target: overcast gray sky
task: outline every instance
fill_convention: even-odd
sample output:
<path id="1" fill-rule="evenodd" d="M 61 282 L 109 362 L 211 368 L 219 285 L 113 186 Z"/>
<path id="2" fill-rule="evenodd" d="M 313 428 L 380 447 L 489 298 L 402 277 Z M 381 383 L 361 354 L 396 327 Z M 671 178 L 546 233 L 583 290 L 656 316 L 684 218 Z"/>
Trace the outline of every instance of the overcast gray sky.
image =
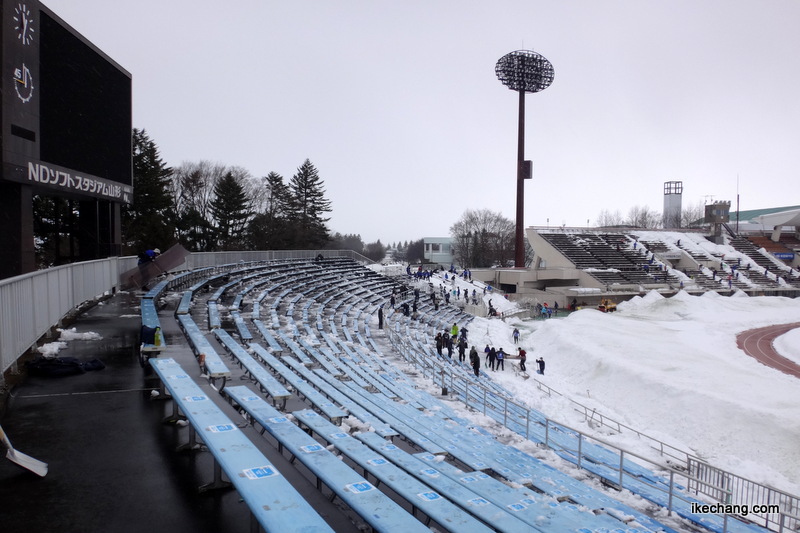
<path id="1" fill-rule="evenodd" d="M 793 0 L 578 0 L 550 1 L 522 0 L 284 1 L 44 0 L 45 4 L 133 75 L 133 127 L 146 129 L 169 165 L 204 160 L 243 167 L 258 177 L 275 170 L 288 180 L 307 157 L 317 166 L 333 206 L 330 230 L 361 235 L 365 242 L 406 240 L 449 235 L 449 228 L 467 208 L 489 208 L 515 220 L 517 96 L 497 80 L 494 70 L 498 58 L 517 49 L 532 49 L 552 61 L 556 79 L 546 91 L 526 96 L 526 158 L 534 161 L 534 179 L 526 183 L 525 225 L 592 225 L 602 209 L 626 211 L 635 204 L 662 210 L 664 181 L 684 181 L 684 205 L 704 202 L 707 196 L 736 203 L 737 179 L 742 210 L 800 204 L 800 2 Z"/>

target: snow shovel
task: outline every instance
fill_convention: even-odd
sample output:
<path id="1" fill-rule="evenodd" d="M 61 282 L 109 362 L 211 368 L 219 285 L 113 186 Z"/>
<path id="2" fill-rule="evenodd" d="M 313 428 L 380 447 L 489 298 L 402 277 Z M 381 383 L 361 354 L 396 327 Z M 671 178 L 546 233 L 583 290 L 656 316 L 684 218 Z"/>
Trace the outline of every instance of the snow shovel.
<path id="1" fill-rule="evenodd" d="M 14 449 L 10 441 L 0 425 L 0 438 L 7 449 L 6 458 L 18 465 L 42 477 L 46 475 L 48 471 L 48 464 L 40 461 Z"/>

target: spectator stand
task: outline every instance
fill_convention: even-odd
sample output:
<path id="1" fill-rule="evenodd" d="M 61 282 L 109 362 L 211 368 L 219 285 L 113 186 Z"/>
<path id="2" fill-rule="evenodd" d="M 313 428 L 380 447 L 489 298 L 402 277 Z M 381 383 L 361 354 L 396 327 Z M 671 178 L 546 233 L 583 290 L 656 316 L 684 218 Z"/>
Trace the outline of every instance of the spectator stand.
<path id="1" fill-rule="evenodd" d="M 199 436 L 214 459 L 214 478 L 212 482 L 201 487 L 201 491 L 234 486 L 252 514 L 254 531 L 256 523 L 267 531 L 307 530 L 312 531 L 333 531 L 324 520 L 238 428 L 192 380 L 173 359 L 155 359 L 150 362 L 161 380 L 163 392 L 168 392 L 176 409 L 189 421 L 188 430 L 190 434 L 187 449 L 196 450 L 196 437 Z M 223 473 L 230 480 L 224 482 Z"/>
<path id="2" fill-rule="evenodd" d="M 331 424 L 312 411 L 305 410 L 292 413 L 304 426 L 313 431 L 369 474 L 392 489 L 412 507 L 412 515 L 419 510 L 447 530 L 452 531 L 489 532 L 493 529 L 417 479 L 407 474 L 391 462 L 348 434 L 341 432 L 339 428 Z"/>
<path id="3" fill-rule="evenodd" d="M 247 377 L 259 386 L 260 391 L 271 397 L 274 405 L 280 404 L 281 409 L 285 408 L 287 399 L 291 397 L 291 393 L 280 383 L 223 329 L 216 329 L 214 334 L 231 357 L 236 360 L 241 368 L 246 372 L 243 378 Z"/>
<path id="4" fill-rule="evenodd" d="M 270 353 L 256 342 L 250 346 L 254 353 L 254 357 L 273 370 L 284 383 L 291 385 L 299 396 L 304 397 L 311 405 L 325 416 L 336 423 L 340 423 L 342 418 L 346 417 L 347 413 L 342 409 L 331 402 L 322 394 L 318 391 L 307 381 L 299 375 L 292 371 L 290 367 Z M 287 356 L 281 358 L 284 362 L 287 358 Z"/>
<path id="5" fill-rule="evenodd" d="M 267 432 L 274 438 L 281 453 L 288 451 L 293 461 L 297 459 L 313 474 L 319 491 L 323 482 L 331 492 L 331 498 L 337 497 L 355 512 L 376 531 L 410 531 L 429 532 L 430 530 L 390 498 L 361 476 L 318 442 L 244 386 L 226 388 L 226 394 L 232 403 L 239 406 L 248 416 L 252 424 L 259 424 L 262 428 L 262 433 Z"/>

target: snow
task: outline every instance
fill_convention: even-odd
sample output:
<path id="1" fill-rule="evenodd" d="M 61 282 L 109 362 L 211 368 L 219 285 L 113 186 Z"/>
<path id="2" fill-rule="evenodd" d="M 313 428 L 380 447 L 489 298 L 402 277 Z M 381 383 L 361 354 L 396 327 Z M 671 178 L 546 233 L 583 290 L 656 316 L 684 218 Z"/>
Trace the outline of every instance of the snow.
<path id="1" fill-rule="evenodd" d="M 800 329 L 793 329 L 775 339 L 774 343 L 774 347 L 777 352 L 784 357 L 800 365 Z"/>
<path id="2" fill-rule="evenodd" d="M 59 351 L 67 347 L 67 342 L 60 342 L 56 341 L 58 342 L 46 343 L 36 349 L 45 356 L 43 357 L 51 358 L 56 356 Z"/>
<path id="3" fill-rule="evenodd" d="M 56 329 L 60 334 L 59 341 L 84 340 L 101 340 L 102 338 L 98 333 L 94 332 L 87 332 L 81 333 L 77 332 L 76 328 L 72 328 L 70 329 Z"/>
<path id="4" fill-rule="evenodd" d="M 491 377 L 510 391 L 517 400 L 555 420 L 634 452 L 658 459 L 647 444 L 630 431 L 617 434 L 589 424 L 583 411 L 575 411 L 579 404 L 684 451 L 735 474 L 795 494 L 800 494 L 800 409 L 800 380 L 758 363 L 737 347 L 736 334 L 749 329 L 800 321 L 800 301 L 781 297 L 749 297 L 740 291 L 730 298 L 711 292 L 695 297 L 683 291 L 668 299 L 654 291 L 618 305 L 618 312 L 606 314 L 590 308 L 552 319 L 476 318 L 470 326 L 469 342 L 482 354 L 486 344 L 516 355 L 512 334 L 514 327 L 521 329 L 521 346 L 527 350 L 530 380 L 515 376 L 507 359 L 505 371 L 491 372 Z M 800 362 L 800 330 L 793 330 L 775 341 L 778 352 Z M 491 298 L 499 312 L 517 307 L 497 293 L 484 295 L 484 303 Z M 687 243 L 687 234 L 680 234 L 682 245 L 715 252 L 713 243 Z M 535 359 L 542 356 L 547 364 L 545 376 L 534 374 Z M 540 390 L 536 381 L 561 393 L 550 396 Z M 437 292 L 444 281 L 434 276 L 432 283 Z M 457 284 L 466 288 L 470 284 L 457 277 Z"/>
<path id="5" fill-rule="evenodd" d="M 68 341 L 79 340 L 101 340 L 102 338 L 97 332 L 87 332 L 81 333 L 77 332 L 76 328 L 66 329 L 56 328 L 60 335 L 58 341 L 44 344 L 36 349 L 45 357 L 50 358 L 56 357 L 59 351 L 66 348 Z"/>

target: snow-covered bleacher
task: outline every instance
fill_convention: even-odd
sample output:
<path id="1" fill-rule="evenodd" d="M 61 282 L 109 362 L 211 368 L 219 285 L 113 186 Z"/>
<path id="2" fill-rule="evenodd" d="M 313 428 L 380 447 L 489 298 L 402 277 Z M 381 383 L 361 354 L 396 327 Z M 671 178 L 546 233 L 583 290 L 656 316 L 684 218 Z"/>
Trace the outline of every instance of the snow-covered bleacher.
<path id="1" fill-rule="evenodd" d="M 285 261 L 233 266 L 224 274 L 216 273 L 182 294 L 175 315 L 196 355 L 225 353 L 234 361 L 227 380 L 249 379 L 259 391 L 228 386 L 230 400 L 289 451 L 362 519 L 376 529 L 388 522 L 368 514 L 368 498 L 356 495 L 357 487 L 370 492 L 385 484 L 426 525 L 430 520 L 446 531 L 461 531 L 675 531 L 652 516 L 665 516 L 661 511 L 648 515 L 597 489 L 595 484 L 582 482 L 509 445 L 457 415 L 446 402 L 416 386 L 397 365 L 408 363 L 470 408 L 483 412 L 508 428 L 555 451 L 562 458 L 595 474 L 605 484 L 631 491 L 678 514 L 686 521 L 713 531 L 764 531 L 738 520 L 689 513 L 691 497 L 640 464 L 520 405 L 484 371 L 477 380 L 468 366 L 432 350 L 432 335 L 456 323 L 467 327 L 473 317 L 455 306 L 434 307 L 427 297 L 420 297 L 416 318 L 397 311 L 402 302 L 413 303 L 413 293 L 399 280 L 382 277 L 349 259 L 313 261 Z M 565 252 L 573 254 L 584 268 L 624 269 L 632 279 L 649 274 L 638 268 L 647 262 L 645 253 L 633 248 L 632 239 L 618 246 L 614 235 L 579 239 L 554 238 Z M 324 446 L 331 446 L 346 460 L 329 473 L 324 465 L 334 465 Z M 407 518 L 382 496 L 375 497 L 400 524 Z M 385 311 L 386 331 L 375 338 L 378 308 Z M 199 289 L 211 283 L 217 287 L 207 297 Z M 398 295 L 396 309 L 388 308 L 388 296 Z M 300 427 L 317 434 L 317 447 Z M 345 491 L 337 480 L 343 479 L 354 489 Z M 272 400 L 272 407 L 263 400 L 264 394 Z M 196 325 L 209 323 L 208 332 Z"/>
<path id="2" fill-rule="evenodd" d="M 724 242 L 719 244 L 713 242 L 701 233 L 633 230 L 619 233 L 566 230 L 540 230 L 536 232 L 537 239 L 551 250 L 536 250 L 539 254 L 551 258 L 547 263 L 568 264 L 588 275 L 595 282 L 587 284 L 606 289 L 613 287 L 682 288 L 689 291 L 725 290 L 762 291 L 791 290 L 800 288 L 800 272 L 784 262 L 780 257 L 793 257 L 794 249 L 780 242 L 773 242 L 768 237 L 737 235 L 723 235 Z M 553 261 L 554 253 L 563 260 Z"/>

